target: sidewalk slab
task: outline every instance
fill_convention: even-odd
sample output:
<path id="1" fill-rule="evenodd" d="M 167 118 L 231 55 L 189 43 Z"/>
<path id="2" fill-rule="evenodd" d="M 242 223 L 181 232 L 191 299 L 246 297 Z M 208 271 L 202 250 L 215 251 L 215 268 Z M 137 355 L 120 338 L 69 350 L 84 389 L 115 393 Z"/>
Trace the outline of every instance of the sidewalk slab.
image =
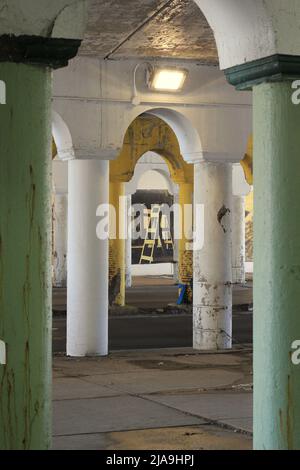
<path id="1" fill-rule="evenodd" d="M 171 407 L 177 410 L 187 412 L 193 415 L 216 421 L 222 424 L 229 425 L 243 431 L 252 432 L 252 416 L 253 410 L 252 397 L 252 393 L 226 392 L 221 391 L 213 393 L 184 394 L 168 396 L 164 395 L 151 395 L 151 400 Z"/>
<path id="2" fill-rule="evenodd" d="M 141 370 L 136 372 L 112 374 L 108 376 L 101 375 L 84 377 L 85 381 L 96 384 L 109 385 L 122 391 L 127 393 L 142 394 L 149 394 L 163 392 L 168 392 L 182 390 L 194 390 L 213 389 L 217 387 L 227 387 L 242 379 L 242 373 L 235 371 L 218 370 L 210 369 L 203 370 L 178 370 L 180 371 Z"/>
<path id="3" fill-rule="evenodd" d="M 94 433 L 128 430 L 179 426 L 201 424 L 205 422 L 197 417 L 190 416 L 181 411 L 173 410 L 158 403 L 154 403 L 144 399 L 125 395 L 125 396 L 103 398 L 99 399 L 66 400 L 54 402 L 54 436 L 63 435 L 89 434 Z"/>
<path id="4" fill-rule="evenodd" d="M 78 399 L 99 398 L 111 396 L 117 396 L 119 392 L 108 387 L 102 386 L 87 382 L 79 378 L 67 377 L 60 378 L 55 378 L 53 385 L 53 400 L 63 400 Z"/>

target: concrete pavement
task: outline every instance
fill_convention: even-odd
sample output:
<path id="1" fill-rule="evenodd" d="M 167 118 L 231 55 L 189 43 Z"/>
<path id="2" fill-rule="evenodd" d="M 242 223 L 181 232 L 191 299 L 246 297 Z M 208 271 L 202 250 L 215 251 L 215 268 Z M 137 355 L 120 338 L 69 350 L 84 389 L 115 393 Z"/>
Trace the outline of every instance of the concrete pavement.
<path id="1" fill-rule="evenodd" d="M 148 449 L 152 450 L 171 449 L 251 449 L 252 407 L 252 373 L 251 368 L 252 358 L 251 351 L 245 347 L 228 353 L 208 354 L 198 353 L 189 348 L 175 349 L 117 352 L 106 358 L 71 359 L 64 357 L 54 357 L 54 449 L 92 449 L 121 450 Z"/>

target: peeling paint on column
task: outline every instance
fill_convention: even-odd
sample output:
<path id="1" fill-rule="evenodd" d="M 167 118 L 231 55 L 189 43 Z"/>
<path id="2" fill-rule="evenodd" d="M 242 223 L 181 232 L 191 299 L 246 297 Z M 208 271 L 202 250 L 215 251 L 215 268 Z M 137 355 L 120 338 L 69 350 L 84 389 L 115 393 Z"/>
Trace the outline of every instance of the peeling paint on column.
<path id="1" fill-rule="evenodd" d="M 218 210 L 217 218 L 218 222 L 222 228 L 225 234 L 227 231 L 226 220 L 226 218 L 224 222 L 224 217 L 225 219 L 226 215 L 230 214 L 231 211 L 223 205 L 219 211 Z"/>
<path id="2" fill-rule="evenodd" d="M 195 349 L 203 350 L 228 349 L 232 348 L 232 281 L 231 258 L 231 216 L 232 186 L 232 172 L 231 165 L 204 162 L 196 165 L 195 170 L 195 204 L 203 204 L 205 209 L 204 226 L 204 245 L 201 250 L 194 250 L 193 305 L 193 344 Z M 195 230 L 201 230 L 197 226 Z"/>

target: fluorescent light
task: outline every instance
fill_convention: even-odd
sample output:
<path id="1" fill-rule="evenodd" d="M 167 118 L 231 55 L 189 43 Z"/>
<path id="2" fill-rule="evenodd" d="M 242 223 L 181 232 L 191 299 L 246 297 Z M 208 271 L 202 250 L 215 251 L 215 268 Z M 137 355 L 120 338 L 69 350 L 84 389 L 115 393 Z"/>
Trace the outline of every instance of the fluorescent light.
<path id="1" fill-rule="evenodd" d="M 153 89 L 159 91 L 168 91 L 173 92 L 180 91 L 183 86 L 187 76 L 187 71 L 182 69 L 170 68 L 168 69 L 154 69 L 149 78 L 149 86 Z"/>

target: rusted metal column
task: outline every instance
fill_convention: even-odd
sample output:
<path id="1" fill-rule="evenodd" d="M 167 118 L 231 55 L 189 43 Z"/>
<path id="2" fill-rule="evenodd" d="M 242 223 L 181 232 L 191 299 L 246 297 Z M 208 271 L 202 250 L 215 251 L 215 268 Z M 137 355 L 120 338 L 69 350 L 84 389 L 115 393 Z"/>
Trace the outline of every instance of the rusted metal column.
<path id="1" fill-rule="evenodd" d="M 194 185 L 195 207 L 200 203 L 204 208 L 204 220 L 200 221 L 196 216 L 196 232 L 202 229 L 198 224 L 204 224 L 204 244 L 202 248 L 195 249 L 194 253 L 193 328 L 194 348 L 200 350 L 230 349 L 232 345 L 232 280 L 231 255 L 232 168 L 231 164 L 207 162 L 202 162 L 195 165 L 195 181 Z"/>
<path id="2" fill-rule="evenodd" d="M 0 302 L 0 339 L 2 346 L 2 360 L 0 366 L 0 449 L 45 449 L 50 446 L 51 436 L 51 256 L 51 119 L 50 111 L 51 103 L 51 68 L 33 66 L 24 64 L 2 63 L 0 67 L 0 79 L 6 82 L 6 105 L 0 105 Z"/>

